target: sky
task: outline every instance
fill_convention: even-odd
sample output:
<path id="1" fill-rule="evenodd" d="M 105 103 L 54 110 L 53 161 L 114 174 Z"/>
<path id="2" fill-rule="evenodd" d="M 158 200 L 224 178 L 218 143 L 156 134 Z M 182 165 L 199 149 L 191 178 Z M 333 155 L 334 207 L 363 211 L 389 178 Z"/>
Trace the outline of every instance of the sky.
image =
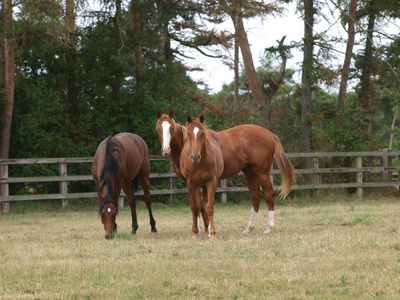
<path id="1" fill-rule="evenodd" d="M 247 33 L 254 61 L 255 67 L 260 66 L 260 58 L 264 52 L 265 48 L 278 45 L 278 41 L 286 34 L 285 45 L 289 44 L 292 40 L 299 41 L 303 38 L 304 26 L 299 14 L 295 15 L 295 6 L 293 3 L 284 13 L 282 17 L 270 17 L 263 20 L 259 19 L 244 20 L 244 26 Z M 228 84 L 233 81 L 234 77 L 233 69 L 232 71 L 217 58 L 209 58 L 199 54 L 191 52 L 190 56 L 196 59 L 187 59 L 184 61 L 187 65 L 192 66 L 200 65 L 205 71 L 188 72 L 192 79 L 203 80 L 211 89 L 211 93 L 216 93 L 222 89 L 223 84 Z M 300 68 L 299 62 L 302 60 L 302 53 L 296 51 L 293 58 L 288 60 L 287 64 L 287 68 L 291 68 L 296 69 Z M 234 33 L 232 21 L 230 20 L 222 24 L 223 28 L 228 30 Z M 233 48 L 229 55 L 233 58 Z"/>
<path id="2" fill-rule="evenodd" d="M 278 45 L 278 41 L 286 34 L 285 45 L 289 44 L 293 41 L 301 41 L 304 34 L 304 24 L 301 14 L 297 12 L 295 3 L 291 3 L 285 6 L 285 10 L 282 16 L 264 18 L 264 20 L 257 19 L 245 20 L 245 28 L 251 48 L 254 63 L 256 68 L 260 65 L 260 58 L 263 54 L 265 48 Z M 202 55 L 191 52 L 191 56 L 195 56 L 194 60 L 186 59 L 185 63 L 190 66 L 201 65 L 205 71 L 201 72 L 197 71 L 188 73 L 194 80 L 203 80 L 211 89 L 210 93 L 216 93 L 222 89 L 223 84 L 228 84 L 234 80 L 234 72 L 222 63 L 219 59 L 213 58 L 208 58 Z M 330 1 L 325 0 L 325 5 L 323 9 L 324 17 L 317 15 L 314 27 L 314 31 L 319 33 L 323 32 L 325 36 L 341 36 L 347 39 L 347 33 L 338 20 L 338 13 Z M 286 67 L 297 71 L 293 78 L 300 83 L 301 73 L 301 65 L 303 58 L 303 54 L 300 49 L 292 52 L 294 58 L 288 59 Z M 336 57 L 330 63 L 337 68 L 343 64 L 346 44 L 342 43 L 338 43 L 334 45 Z M 397 34 L 400 32 L 400 22 L 398 18 L 396 24 L 392 24 L 388 23 L 384 28 L 386 33 Z M 224 29 L 234 32 L 231 19 L 222 24 Z M 384 42 L 384 37 L 377 38 L 375 34 L 375 41 Z M 363 50 L 359 46 L 355 45 L 353 51 Z M 233 48 L 230 53 L 233 62 Z M 360 34 L 356 34 L 356 39 L 360 37 Z"/>

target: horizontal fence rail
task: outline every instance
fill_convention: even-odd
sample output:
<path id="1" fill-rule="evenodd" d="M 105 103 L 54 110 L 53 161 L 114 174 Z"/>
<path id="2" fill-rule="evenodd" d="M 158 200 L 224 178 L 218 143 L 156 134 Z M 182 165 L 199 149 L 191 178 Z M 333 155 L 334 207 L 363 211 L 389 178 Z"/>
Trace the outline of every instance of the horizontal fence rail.
<path id="1" fill-rule="evenodd" d="M 400 185 L 400 180 L 393 180 L 394 175 L 398 177 L 400 169 L 399 161 L 400 151 L 375 151 L 373 152 L 347 152 L 287 153 L 287 155 L 292 161 L 306 158 L 312 159 L 312 168 L 306 169 L 296 169 L 297 176 L 307 176 L 311 177 L 312 184 L 304 184 L 298 183 L 293 186 L 293 190 L 313 189 L 314 195 L 318 196 L 319 190 L 329 188 L 357 188 L 357 196 L 362 196 L 363 188 L 376 187 L 391 187 Z M 37 200 L 62 200 L 63 206 L 67 204 L 68 199 L 91 198 L 97 197 L 97 192 L 71 193 L 68 192 L 68 183 L 76 181 L 93 181 L 92 175 L 67 175 L 67 164 L 90 164 L 94 161 L 92 157 L 82 157 L 80 158 L 44 158 L 22 159 L 12 159 L 0 160 L 0 202 L 3 202 L 3 212 L 8 212 L 8 203 L 14 201 Z M 12 165 L 29 165 L 32 164 L 59 164 L 59 176 L 9 177 L 8 167 Z M 21 183 L 42 183 L 45 182 L 59 182 L 59 193 L 53 194 L 37 194 L 9 195 L 9 185 Z M 176 174 L 172 171 L 165 173 L 150 173 L 150 179 L 169 179 L 169 189 L 151 189 L 151 195 L 170 195 L 170 201 L 173 201 L 174 195 L 188 193 L 187 188 L 176 188 L 175 185 Z M 334 158 L 350 158 L 354 159 L 354 167 L 340 167 L 320 168 L 319 166 L 321 161 Z M 321 176 L 328 174 L 339 174 L 342 173 L 355 173 L 355 181 L 351 182 L 329 183 L 321 182 Z M 227 187 L 227 180 L 221 180 L 221 183 L 217 190 L 218 193 L 222 193 L 222 201 L 226 203 L 226 193 L 231 192 L 243 192 L 248 191 L 247 186 L 235 186 Z M 375 174 L 379 174 L 380 181 L 368 182 L 363 182 L 363 173 Z M 377 166 L 363 166 L 363 159 L 372 158 L 377 164 Z M 280 172 L 278 168 L 274 168 L 270 171 L 272 183 L 275 176 L 280 176 Z M 150 156 L 150 162 L 161 161 L 170 159 L 158 156 Z M 397 158 L 397 165 L 393 167 L 392 162 L 394 157 Z M 142 190 L 139 190 L 134 194 L 139 196 L 144 194 Z M 280 186 L 274 186 L 274 190 L 279 190 Z M 244 175 L 241 171 L 237 176 Z M 125 196 L 122 190 L 121 195 Z"/>

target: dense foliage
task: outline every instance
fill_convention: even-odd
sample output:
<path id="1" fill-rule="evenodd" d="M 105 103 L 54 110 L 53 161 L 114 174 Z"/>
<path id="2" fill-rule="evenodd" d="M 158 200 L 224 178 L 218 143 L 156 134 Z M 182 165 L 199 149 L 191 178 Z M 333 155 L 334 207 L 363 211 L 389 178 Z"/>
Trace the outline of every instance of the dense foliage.
<path id="1" fill-rule="evenodd" d="M 239 79 L 239 98 L 234 98 L 234 83 L 224 86 L 221 92 L 213 95 L 202 89 L 188 76 L 188 69 L 183 62 L 186 54 L 195 50 L 227 60 L 220 50 L 232 47 L 232 34 L 203 26 L 208 21 L 215 25 L 227 19 L 238 7 L 231 11 L 224 1 L 167 1 L 163 0 L 131 1 L 112 0 L 94 1 L 101 7 L 94 9 L 86 6 L 90 1 L 24 0 L 17 3 L 13 26 L 13 36 L 17 44 L 15 55 L 16 62 L 15 97 L 10 144 L 9 158 L 93 156 L 99 143 L 107 136 L 126 131 L 137 133 L 145 139 L 152 155 L 159 155 L 159 143 L 155 131 L 156 109 L 166 112 L 173 107 L 178 122 L 183 123 L 187 114 L 196 116 L 204 112 L 209 128 L 220 130 L 244 123 L 257 124 L 268 128 L 280 137 L 286 152 L 299 152 L 301 143 L 301 86 L 294 78 L 295 70 L 286 68 L 282 83 L 265 110 L 258 109 L 243 70 Z M 312 146 L 314 151 L 363 151 L 387 148 L 392 134 L 394 134 L 392 149 L 398 149 L 400 142 L 397 137 L 399 130 L 395 119 L 398 111 L 400 79 L 400 54 L 399 35 L 387 37 L 384 43 L 375 44 L 370 60 L 363 50 L 354 53 L 350 77 L 353 85 L 348 89 L 341 125 L 336 124 L 337 86 L 341 66 L 333 66 L 331 62 L 336 40 L 327 38 L 322 34 L 315 37 L 316 51 L 311 65 L 313 97 L 311 113 L 306 121 L 312 123 Z M 359 1 L 357 24 L 360 35 L 358 42 L 359 49 L 363 49 L 368 40 L 366 29 L 372 17 L 376 23 L 375 32 L 384 32 L 386 25 L 398 21 L 399 6 L 393 1 L 384 1 L 378 6 L 373 6 L 373 1 Z M 277 77 L 284 47 L 286 55 L 290 56 L 291 49 L 302 47 L 302 41 L 295 41 L 279 49 L 269 48 L 257 73 L 262 87 L 266 92 Z M 274 14 L 283 10 L 288 1 L 275 0 L 262 9 L 255 1 L 233 1 L 244 10 L 250 12 L 246 17 Z M 350 1 L 338 1 L 336 8 L 344 27 L 347 21 L 347 11 Z M 74 29 L 70 32 L 65 27 L 67 6 L 73 3 Z M 367 62 L 369 67 L 367 90 L 363 78 Z M 322 2 L 315 1 L 315 11 L 322 11 Z M 1 102 L 5 96 L 0 93 Z M 299 1 L 299 11 L 303 7 Z"/>

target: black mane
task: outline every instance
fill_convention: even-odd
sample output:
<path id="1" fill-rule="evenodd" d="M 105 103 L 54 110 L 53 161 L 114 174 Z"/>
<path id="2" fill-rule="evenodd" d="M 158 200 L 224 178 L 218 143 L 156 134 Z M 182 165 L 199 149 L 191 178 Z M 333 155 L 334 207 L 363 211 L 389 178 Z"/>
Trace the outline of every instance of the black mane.
<path id="1" fill-rule="evenodd" d="M 111 175 L 113 175 L 116 182 L 119 174 L 120 170 L 118 162 L 112 154 L 114 152 L 118 152 L 119 156 L 121 154 L 120 152 L 118 143 L 113 141 L 110 135 L 107 140 L 105 159 L 104 167 L 101 173 L 100 180 L 101 184 L 99 190 L 100 195 L 105 185 L 107 188 L 107 194 L 103 201 L 99 211 L 100 214 L 105 204 L 109 203 L 113 203 L 118 210 L 118 207 L 114 201 L 113 201 L 112 197 L 114 193 L 114 188 L 111 183 Z"/>

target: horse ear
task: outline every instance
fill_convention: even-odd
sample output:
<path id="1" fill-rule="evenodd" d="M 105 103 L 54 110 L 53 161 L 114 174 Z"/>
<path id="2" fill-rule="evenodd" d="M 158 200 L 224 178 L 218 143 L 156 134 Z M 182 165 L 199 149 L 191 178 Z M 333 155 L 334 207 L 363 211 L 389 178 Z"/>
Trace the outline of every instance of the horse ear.
<path id="1" fill-rule="evenodd" d="M 174 112 L 171 108 L 169 112 L 169 117 L 172 119 L 174 115 Z"/>
<path id="2" fill-rule="evenodd" d="M 158 108 L 156 114 L 158 119 L 160 119 L 162 114 L 161 113 L 159 109 Z"/>
<path id="3" fill-rule="evenodd" d="M 200 119 L 199 117 L 200 122 L 204 124 L 205 119 L 203 114 L 201 114 Z"/>
<path id="4" fill-rule="evenodd" d="M 191 123 L 192 119 L 190 115 L 187 115 L 187 123 Z"/>

